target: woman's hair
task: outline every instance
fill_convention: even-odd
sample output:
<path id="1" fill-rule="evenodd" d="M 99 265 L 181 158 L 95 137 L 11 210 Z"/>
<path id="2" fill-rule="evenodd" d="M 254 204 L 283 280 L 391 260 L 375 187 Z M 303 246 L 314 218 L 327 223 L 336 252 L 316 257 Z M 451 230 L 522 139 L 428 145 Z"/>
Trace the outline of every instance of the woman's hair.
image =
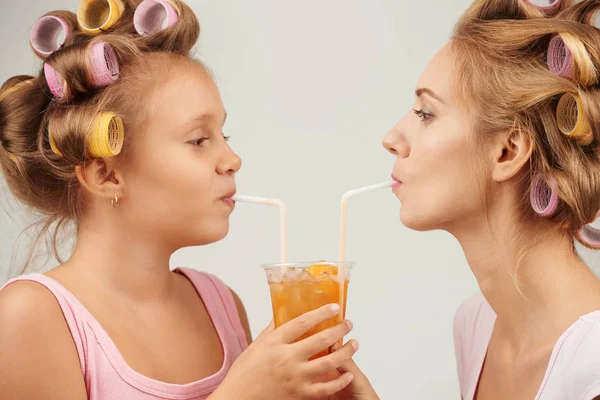
<path id="1" fill-rule="evenodd" d="M 555 1 L 553 6 L 538 7 L 525 0 L 476 0 L 456 25 L 451 44 L 457 72 L 455 86 L 473 111 L 475 130 L 479 138 L 501 132 L 513 132 L 528 135 L 533 144 L 533 151 L 523 183 L 523 193 L 521 214 L 524 219 L 546 218 L 566 234 L 593 249 L 599 246 L 582 239 L 580 233 L 583 227 L 594 221 L 600 205 L 600 30 L 592 25 L 596 12 L 600 10 L 600 0 L 570 1 Z M 541 217 L 534 212 L 530 200 L 530 192 L 537 176 L 542 176 L 558 196 L 558 206 L 554 213 Z M 587 125 L 578 135 L 565 135 L 556 116 L 558 104 L 565 94 L 571 99 L 577 99 L 580 107 L 579 115 Z M 564 44 L 562 55 L 571 71 L 561 74 L 549 67 L 548 52 L 551 41 Z"/>
<path id="2" fill-rule="evenodd" d="M 130 0 L 83 0 L 77 15 L 67 11 L 56 11 L 46 14 L 45 20 L 60 21 L 68 34 L 63 44 L 46 55 L 43 51 L 57 39 L 51 30 L 52 26 L 32 31 L 31 43 L 35 53 L 43 59 L 44 64 L 36 76 L 19 75 L 8 79 L 0 89 L 0 165 L 10 190 L 17 199 L 40 214 L 42 229 L 38 239 L 46 233 L 50 233 L 52 250 L 58 260 L 62 261 L 57 250 L 57 236 L 61 227 L 77 221 L 82 212 L 83 192 L 76 175 L 76 167 L 85 165 L 97 158 L 90 143 L 90 131 L 98 116 L 109 111 L 119 118 L 125 134 L 121 154 L 125 156 L 130 152 L 132 131 L 141 130 L 147 111 L 148 94 L 153 87 L 163 82 L 169 70 L 168 61 L 192 60 L 190 53 L 199 36 L 200 30 L 198 21 L 192 10 L 180 0 L 142 1 Z M 99 43 L 108 44 L 118 64 L 118 77 L 110 84 L 99 85 L 95 78 L 90 56 L 91 47 Z M 171 12 L 176 12 L 177 21 L 150 33 L 143 30 L 141 35 L 139 20 L 134 26 L 134 17 L 137 7 L 151 5 L 150 17 L 157 17 L 161 4 L 168 6 Z M 110 6 L 112 14 L 119 5 L 120 16 L 110 27 L 91 33 L 89 24 L 105 19 Z M 55 81 L 48 82 L 48 70 L 60 78 L 58 90 Z M 42 37 L 35 40 L 35 34 Z M 26 264 L 31 260 L 32 252 Z"/>

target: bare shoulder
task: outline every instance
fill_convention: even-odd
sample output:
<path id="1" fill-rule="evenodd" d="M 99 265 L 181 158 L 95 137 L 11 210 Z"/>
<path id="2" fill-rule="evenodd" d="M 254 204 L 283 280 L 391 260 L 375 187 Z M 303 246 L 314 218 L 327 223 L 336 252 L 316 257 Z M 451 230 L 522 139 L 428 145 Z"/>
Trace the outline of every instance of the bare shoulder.
<path id="1" fill-rule="evenodd" d="M 19 399 L 42 398 L 87 399 L 86 391 L 75 345 L 58 303 L 53 294 L 40 284 L 32 281 L 18 281 L 7 286 L 0 293 L 0 368 L 0 398 Z"/>
<path id="2" fill-rule="evenodd" d="M 229 288 L 235 301 L 239 317 L 242 324 L 244 328 L 248 342 L 248 344 L 251 344 L 253 340 L 245 307 L 242 301 L 235 291 Z"/>

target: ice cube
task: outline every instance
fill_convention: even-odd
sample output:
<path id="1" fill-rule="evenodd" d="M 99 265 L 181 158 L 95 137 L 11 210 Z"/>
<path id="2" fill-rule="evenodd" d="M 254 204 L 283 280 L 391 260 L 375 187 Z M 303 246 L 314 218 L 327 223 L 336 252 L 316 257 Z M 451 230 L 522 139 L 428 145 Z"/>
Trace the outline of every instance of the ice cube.
<path id="1" fill-rule="evenodd" d="M 303 269 L 301 272 L 299 279 L 303 282 L 317 282 L 317 280 L 307 269 Z"/>
<path id="2" fill-rule="evenodd" d="M 298 282 L 300 278 L 301 274 L 301 271 L 295 268 L 288 268 L 288 269 L 283 276 L 282 281 L 283 282 L 287 283 L 291 283 Z"/>

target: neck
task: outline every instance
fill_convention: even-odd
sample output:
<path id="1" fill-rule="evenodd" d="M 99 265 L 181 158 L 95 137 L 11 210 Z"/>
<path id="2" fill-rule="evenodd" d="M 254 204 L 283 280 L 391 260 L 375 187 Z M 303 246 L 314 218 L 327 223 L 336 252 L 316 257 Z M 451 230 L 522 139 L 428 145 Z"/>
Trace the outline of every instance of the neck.
<path id="1" fill-rule="evenodd" d="M 117 209 L 104 210 L 100 213 L 89 213 L 93 216 L 82 219 L 79 225 L 77 242 L 73 255 L 63 267 L 77 270 L 77 275 L 114 295 L 145 301 L 161 299 L 168 295 L 173 285 L 173 275 L 170 271 L 169 264 L 170 256 L 177 249 L 165 247 L 165 241 L 146 232 L 132 231 L 130 227 L 135 224 L 124 223 Z M 101 217 L 92 217 L 97 214 Z"/>
<path id="2" fill-rule="evenodd" d="M 459 241 L 484 296 L 497 315 L 496 327 L 513 347 L 520 348 L 534 339 L 541 341 L 545 336 L 551 343 L 580 316 L 600 308 L 600 288 L 599 281 L 574 251 L 572 239 L 559 231 L 548 222 L 542 221 L 534 226 L 525 224 L 515 215 L 498 213 L 489 219 L 480 217 L 481 223 L 463 224 L 464 229 L 455 229 L 451 232 Z"/>

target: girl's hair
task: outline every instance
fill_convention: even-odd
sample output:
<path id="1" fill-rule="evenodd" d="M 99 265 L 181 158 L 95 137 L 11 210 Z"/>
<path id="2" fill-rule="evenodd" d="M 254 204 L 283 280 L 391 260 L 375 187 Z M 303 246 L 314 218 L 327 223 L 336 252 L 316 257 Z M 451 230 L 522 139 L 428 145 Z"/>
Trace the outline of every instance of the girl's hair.
<path id="1" fill-rule="evenodd" d="M 536 176 L 543 176 L 558 196 L 558 207 L 553 214 L 545 217 L 566 235 L 579 240 L 588 247 L 600 248 L 596 245 L 581 239 L 580 233 L 584 226 L 594 221 L 600 205 L 600 30 L 592 25 L 596 12 L 600 10 L 600 0 L 585 0 L 576 4 L 572 1 L 554 1 L 554 7 L 538 7 L 525 0 L 476 0 L 464 14 L 456 26 L 451 42 L 457 72 L 455 86 L 473 111 L 475 130 L 480 137 L 510 131 L 528 135 L 533 144 L 533 152 L 523 184 L 523 195 L 520 212 L 524 219 L 542 218 L 533 211 L 530 201 L 530 191 Z M 568 135 L 561 131 L 556 114 L 559 101 L 566 93 L 575 97 L 581 106 L 580 115 L 588 123 L 588 128 L 580 136 Z M 547 60 L 551 40 L 562 40 L 570 57 L 570 73 L 561 75 L 552 71 Z"/>
<path id="2" fill-rule="evenodd" d="M 175 23 L 149 34 L 139 34 L 134 25 L 134 12 L 143 2 L 136 0 L 83 0 L 84 5 L 89 3 L 88 11 L 96 21 L 111 7 L 120 6 L 121 15 L 114 25 L 97 33 L 90 33 L 79 22 L 85 12 L 78 18 L 73 12 L 55 11 L 45 15 L 59 18 L 70 33 L 62 45 L 48 55 L 34 52 L 63 79 L 62 97 L 55 97 L 56 91 L 51 90 L 43 65 L 36 76 L 19 75 L 8 79 L 0 89 L 0 165 L 9 187 L 16 198 L 40 214 L 42 229 L 37 239 L 50 233 L 52 250 L 57 260 L 62 261 L 57 250 L 57 236 L 61 228 L 72 222 L 76 223 L 82 212 L 83 198 L 82 188 L 76 176 L 76 167 L 84 166 L 94 160 L 89 141 L 90 130 L 97 116 L 104 112 L 112 112 L 122 120 L 125 134 L 122 154 L 128 155 L 132 131 L 140 130 L 148 110 L 144 107 L 152 87 L 161 83 L 160 75 L 166 76 L 168 68 L 165 61 L 192 60 L 190 53 L 199 36 L 200 30 L 199 22 L 191 9 L 180 0 L 165 0 L 179 18 Z M 89 56 L 91 47 L 98 42 L 108 43 L 114 51 L 119 68 L 118 78 L 108 86 L 100 87 L 94 80 Z M 156 7 L 157 0 L 146 0 Z M 25 266 L 31 261 L 32 251 Z"/>

